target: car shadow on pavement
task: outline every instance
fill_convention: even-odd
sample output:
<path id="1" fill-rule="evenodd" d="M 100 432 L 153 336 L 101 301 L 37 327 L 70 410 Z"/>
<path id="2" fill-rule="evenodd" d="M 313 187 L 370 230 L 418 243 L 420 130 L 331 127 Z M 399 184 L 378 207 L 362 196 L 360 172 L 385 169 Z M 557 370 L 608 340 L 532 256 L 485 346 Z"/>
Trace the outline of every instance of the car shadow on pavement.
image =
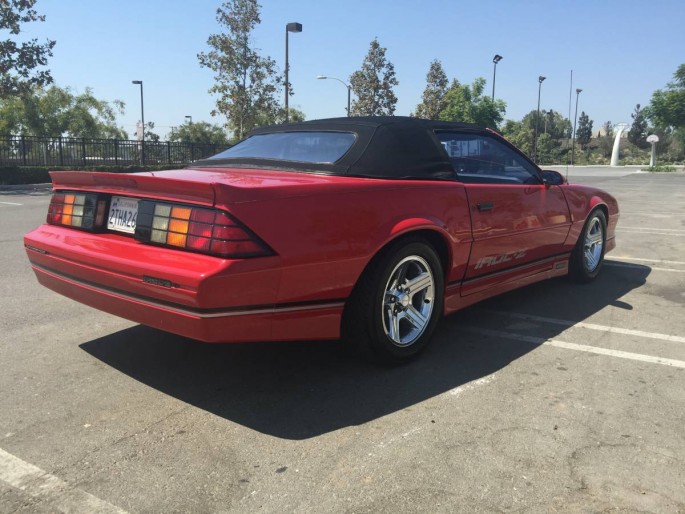
<path id="1" fill-rule="evenodd" d="M 443 320 L 427 350 L 417 361 L 394 368 L 384 368 L 368 364 L 343 352 L 339 342 L 254 343 L 248 344 L 204 344 L 142 326 L 137 326 L 82 344 L 81 348 L 96 358 L 138 381 L 189 404 L 241 425 L 276 437 L 295 440 L 311 438 L 345 427 L 362 424 L 411 406 L 493 373 L 538 347 L 534 344 L 477 335 L 461 331 L 462 327 L 478 323 L 482 326 L 491 310 L 506 310 L 579 322 L 610 305 L 622 308 L 632 308 L 620 299 L 630 291 L 644 284 L 651 268 L 632 265 L 628 267 L 606 267 L 594 283 L 581 286 L 559 279 L 536 284 L 510 293 L 459 312 Z M 547 327 L 542 337 L 552 337 L 565 327 Z"/>

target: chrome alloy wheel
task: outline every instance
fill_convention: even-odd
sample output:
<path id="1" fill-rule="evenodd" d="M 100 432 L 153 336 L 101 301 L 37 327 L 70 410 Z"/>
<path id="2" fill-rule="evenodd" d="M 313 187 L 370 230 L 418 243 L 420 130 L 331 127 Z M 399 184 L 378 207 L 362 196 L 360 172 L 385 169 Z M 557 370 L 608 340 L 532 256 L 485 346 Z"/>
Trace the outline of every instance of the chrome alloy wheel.
<path id="1" fill-rule="evenodd" d="M 434 293 L 435 283 L 432 271 L 426 260 L 416 255 L 412 255 L 403 259 L 395 266 L 385 287 L 382 318 L 385 333 L 397 347 L 407 347 L 414 343 L 423 333 L 430 323 L 434 302 Z"/>
<path id="2" fill-rule="evenodd" d="M 583 257 L 585 269 L 590 273 L 594 272 L 597 268 L 601 261 L 603 246 L 604 242 L 603 225 L 599 217 L 595 216 L 590 222 L 586 230 L 584 238 Z"/>

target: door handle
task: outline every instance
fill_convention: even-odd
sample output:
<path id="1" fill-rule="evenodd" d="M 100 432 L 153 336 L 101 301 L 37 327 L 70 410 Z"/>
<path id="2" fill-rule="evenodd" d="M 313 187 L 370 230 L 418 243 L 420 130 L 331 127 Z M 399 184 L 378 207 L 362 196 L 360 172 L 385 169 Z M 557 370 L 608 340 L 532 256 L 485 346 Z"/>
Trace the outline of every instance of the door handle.
<path id="1" fill-rule="evenodd" d="M 491 202 L 485 202 L 483 203 L 478 203 L 477 205 L 477 209 L 481 212 L 492 210 L 494 208 L 494 204 Z"/>

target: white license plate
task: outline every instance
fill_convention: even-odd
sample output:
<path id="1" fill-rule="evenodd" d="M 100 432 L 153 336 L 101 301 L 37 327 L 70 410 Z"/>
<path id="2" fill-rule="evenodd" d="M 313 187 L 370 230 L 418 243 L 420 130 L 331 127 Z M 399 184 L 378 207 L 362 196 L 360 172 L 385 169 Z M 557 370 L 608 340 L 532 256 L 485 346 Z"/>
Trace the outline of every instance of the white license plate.
<path id="1" fill-rule="evenodd" d="M 135 231 L 138 209 L 138 200 L 125 197 L 113 196 L 111 200 L 107 225 L 107 229 L 133 234 Z"/>

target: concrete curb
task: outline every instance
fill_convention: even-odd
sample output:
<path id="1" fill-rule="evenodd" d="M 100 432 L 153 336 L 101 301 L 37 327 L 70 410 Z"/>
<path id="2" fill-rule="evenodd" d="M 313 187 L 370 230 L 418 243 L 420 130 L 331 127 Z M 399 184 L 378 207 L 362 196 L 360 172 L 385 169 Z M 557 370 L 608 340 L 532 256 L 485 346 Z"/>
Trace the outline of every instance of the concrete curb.
<path id="1" fill-rule="evenodd" d="M 9 185 L 0 185 L 0 192 L 17 191 L 48 191 L 52 189 L 52 183 L 42 183 L 40 184 L 31 184 Z"/>

